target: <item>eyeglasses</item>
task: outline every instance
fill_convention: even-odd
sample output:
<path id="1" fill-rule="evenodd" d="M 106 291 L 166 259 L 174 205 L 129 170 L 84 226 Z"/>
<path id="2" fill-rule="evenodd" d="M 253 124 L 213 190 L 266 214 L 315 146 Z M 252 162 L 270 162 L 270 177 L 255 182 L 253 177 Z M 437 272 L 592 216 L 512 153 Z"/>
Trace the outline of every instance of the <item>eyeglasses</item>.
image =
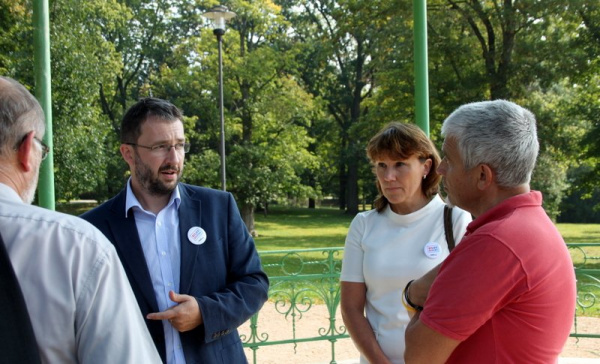
<path id="1" fill-rule="evenodd" d="M 49 154 L 50 150 L 50 148 L 41 140 L 34 136 L 34 140 L 36 140 L 40 145 L 42 149 L 42 160 L 45 160 Z"/>
<path id="2" fill-rule="evenodd" d="M 46 159 L 49 154 L 50 150 L 50 148 L 41 140 L 35 136 L 33 138 L 39 143 L 42 149 L 42 160 Z M 24 135 L 15 148 L 15 150 L 25 141 L 30 132 L 28 132 L 28 133 Z"/>
<path id="3" fill-rule="evenodd" d="M 180 142 L 182 143 L 177 143 L 172 145 L 168 144 L 159 144 L 152 146 L 146 146 L 134 143 L 123 143 L 131 146 L 144 148 L 150 150 L 150 152 L 158 156 L 166 156 L 173 148 L 177 152 L 181 154 L 182 153 L 184 154 L 190 151 L 191 143 Z"/>

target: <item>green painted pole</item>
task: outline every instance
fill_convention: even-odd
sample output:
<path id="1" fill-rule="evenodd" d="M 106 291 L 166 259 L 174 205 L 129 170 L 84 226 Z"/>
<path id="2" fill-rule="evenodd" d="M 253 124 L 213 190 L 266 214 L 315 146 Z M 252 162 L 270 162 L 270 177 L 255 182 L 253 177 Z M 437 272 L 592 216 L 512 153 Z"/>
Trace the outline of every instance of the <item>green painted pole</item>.
<path id="1" fill-rule="evenodd" d="M 427 19 L 426 0 L 413 0 L 414 22 L 414 61 L 415 83 L 415 122 L 429 137 L 429 103 L 428 80 L 428 66 L 427 43 Z"/>
<path id="2" fill-rule="evenodd" d="M 53 170 L 52 115 L 51 92 L 50 48 L 49 23 L 49 15 L 48 0 L 33 0 L 33 7 L 34 37 L 34 58 L 35 94 L 45 114 L 46 124 L 46 129 L 44 141 L 50 149 L 49 155 L 42 163 L 40 170 L 38 188 L 38 197 L 40 206 L 53 210 L 55 209 L 54 176 Z"/>

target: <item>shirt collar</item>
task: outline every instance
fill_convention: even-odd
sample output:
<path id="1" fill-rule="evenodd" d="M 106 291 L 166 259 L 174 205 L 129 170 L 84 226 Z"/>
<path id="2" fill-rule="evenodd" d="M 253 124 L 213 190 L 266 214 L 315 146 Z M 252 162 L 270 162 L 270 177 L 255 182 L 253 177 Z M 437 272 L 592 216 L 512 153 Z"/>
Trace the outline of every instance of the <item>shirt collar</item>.
<path id="1" fill-rule="evenodd" d="M 24 204 L 23 200 L 15 190 L 6 184 L 0 183 L 0 195 L 3 198 L 12 202 L 18 202 Z"/>
<path id="2" fill-rule="evenodd" d="M 132 190 L 131 185 L 131 176 L 127 183 L 126 199 L 125 208 L 125 216 L 127 219 L 129 210 L 136 207 L 142 211 L 147 212 L 141 205 L 139 201 L 136 197 Z M 178 211 L 181 201 L 180 195 L 179 188 L 178 184 L 172 193 L 168 204 L 164 207 L 167 208 L 174 204 L 174 206 Z"/>
<path id="3" fill-rule="evenodd" d="M 486 211 L 470 223 L 467 227 L 466 236 L 469 235 L 482 226 L 492 221 L 501 219 L 505 216 L 514 212 L 516 209 L 526 207 L 542 207 L 542 195 L 540 191 L 532 190 L 526 193 L 516 195 L 508 198 Z"/>

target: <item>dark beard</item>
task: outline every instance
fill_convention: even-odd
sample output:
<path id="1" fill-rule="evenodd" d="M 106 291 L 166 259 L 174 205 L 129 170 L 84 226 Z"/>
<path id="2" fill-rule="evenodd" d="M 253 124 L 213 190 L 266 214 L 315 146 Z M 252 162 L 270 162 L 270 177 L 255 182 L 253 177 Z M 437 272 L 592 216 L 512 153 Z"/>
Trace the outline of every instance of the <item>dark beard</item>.
<path id="1" fill-rule="evenodd" d="M 175 184 L 171 187 L 164 184 L 157 178 L 159 177 L 154 178 L 152 170 L 144 163 L 142 161 L 136 151 L 135 155 L 136 167 L 136 175 L 141 186 L 143 186 L 151 195 L 160 196 L 170 195 L 178 184 Z M 178 183 L 181 176 L 181 171 L 176 165 L 165 165 L 159 168 L 158 174 L 159 173 L 166 170 L 176 170 L 178 175 L 177 180 Z"/>

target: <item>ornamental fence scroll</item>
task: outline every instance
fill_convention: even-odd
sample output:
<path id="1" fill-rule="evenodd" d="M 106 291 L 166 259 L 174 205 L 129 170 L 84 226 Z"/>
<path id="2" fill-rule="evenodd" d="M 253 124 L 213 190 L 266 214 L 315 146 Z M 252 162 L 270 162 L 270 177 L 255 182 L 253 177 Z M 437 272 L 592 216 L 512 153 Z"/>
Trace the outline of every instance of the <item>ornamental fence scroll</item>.
<path id="1" fill-rule="evenodd" d="M 264 269 L 270 278 L 269 300 L 260 312 L 254 316 L 242 327 L 240 336 L 244 347 L 252 350 L 252 364 L 260 363 L 258 349 L 265 346 L 293 344 L 295 353 L 299 343 L 329 341 L 331 349 L 331 364 L 335 364 L 335 346 L 337 341 L 350 338 L 343 323 L 339 318 L 340 291 L 339 280 L 343 255 L 343 248 L 334 248 L 287 250 L 259 252 Z M 600 320 L 600 244 L 585 244 L 574 243 L 567 244 L 572 257 L 577 278 L 577 304 L 571 337 L 582 338 L 600 338 L 600 332 L 591 332 L 580 329 L 580 326 L 593 327 L 596 331 L 600 330 L 599 325 L 578 325 L 583 320 Z M 261 314 L 267 310 L 274 311 L 276 319 L 281 319 L 277 326 L 286 328 L 285 337 L 276 337 L 262 328 Z M 325 317 L 319 316 L 318 324 L 306 318 L 310 310 L 317 307 L 326 309 Z"/>
<path id="2" fill-rule="evenodd" d="M 600 243 L 595 244 L 591 243 L 569 243 L 568 246 L 574 265 L 577 281 L 577 302 L 573 330 L 570 335 L 571 337 L 582 338 L 600 338 L 600 325 L 596 324 L 592 325 L 582 325 L 582 320 L 599 320 L 600 314 Z M 593 330 L 586 329 L 586 327 L 593 327 Z"/>
<path id="3" fill-rule="evenodd" d="M 270 279 L 269 300 L 260 312 L 250 319 L 250 333 L 245 333 L 243 329 L 240 336 L 244 346 L 252 350 L 252 363 L 259 363 L 257 352 L 258 348 L 272 345 L 293 344 L 295 353 L 298 344 L 308 342 L 329 341 L 331 349 L 331 364 L 335 364 L 335 345 L 338 340 L 350 338 L 342 322 L 336 318 L 340 301 L 339 279 L 341 271 L 343 248 L 322 248 L 318 249 L 286 250 L 259 252 L 263 267 Z M 281 317 L 281 322 L 278 326 L 285 327 L 288 331 L 284 337 L 276 337 L 270 333 L 264 332 L 260 325 L 261 313 L 266 310 L 274 310 L 277 317 Z M 310 310 L 316 311 L 315 306 L 326 307 L 325 317 L 320 316 L 315 327 L 315 320 L 307 319 Z"/>

